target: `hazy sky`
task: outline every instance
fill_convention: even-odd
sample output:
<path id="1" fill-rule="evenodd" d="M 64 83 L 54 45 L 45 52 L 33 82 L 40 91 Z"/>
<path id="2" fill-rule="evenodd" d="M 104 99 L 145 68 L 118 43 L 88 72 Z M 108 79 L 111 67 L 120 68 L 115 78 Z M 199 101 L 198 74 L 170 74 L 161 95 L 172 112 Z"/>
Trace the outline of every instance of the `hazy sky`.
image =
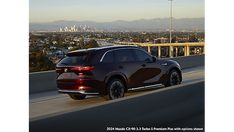
<path id="1" fill-rule="evenodd" d="M 143 19 L 160 18 L 164 18 L 169 17 L 170 4 L 168 0 L 29 0 L 30 6 L 29 14 L 30 22 L 47 22 L 59 20 L 76 20 L 80 21 L 87 20 L 102 22 L 112 21 L 117 20 L 130 20 Z M 173 0 L 173 17 L 178 18 L 191 18 L 204 17 L 204 0 Z"/>

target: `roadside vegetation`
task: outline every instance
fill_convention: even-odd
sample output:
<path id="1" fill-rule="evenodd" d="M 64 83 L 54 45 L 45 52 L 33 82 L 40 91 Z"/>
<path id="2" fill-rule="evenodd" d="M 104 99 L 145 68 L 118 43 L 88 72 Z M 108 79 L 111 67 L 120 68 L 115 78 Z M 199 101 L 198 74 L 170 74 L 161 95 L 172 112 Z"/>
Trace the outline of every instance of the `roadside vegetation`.
<path id="1" fill-rule="evenodd" d="M 66 53 L 62 52 L 62 54 L 60 53 L 58 53 L 58 49 L 60 49 L 68 46 L 67 45 L 62 47 L 61 48 L 61 43 L 57 43 L 59 44 L 53 44 L 53 50 L 50 50 L 49 46 L 45 44 L 44 46 L 39 47 L 35 46 L 33 47 L 31 46 L 29 50 L 29 72 L 37 72 L 41 71 L 54 70 L 55 68 L 56 63 L 64 57 Z M 80 49 L 92 48 L 99 47 L 99 46 L 96 40 L 92 39 L 86 42 L 85 43 L 83 39 L 80 39 L 79 43 L 75 45 L 73 44 L 72 48 L 68 50 L 66 47 L 66 52 L 67 52 Z M 51 55 L 47 54 L 50 52 Z M 57 50 L 54 50 L 55 49 Z"/>

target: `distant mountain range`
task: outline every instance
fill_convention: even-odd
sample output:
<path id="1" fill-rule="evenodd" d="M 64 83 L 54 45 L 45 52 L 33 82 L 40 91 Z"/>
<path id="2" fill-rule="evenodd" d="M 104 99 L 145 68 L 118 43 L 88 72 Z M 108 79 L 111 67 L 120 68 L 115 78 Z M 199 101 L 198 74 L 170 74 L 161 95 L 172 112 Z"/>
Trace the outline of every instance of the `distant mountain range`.
<path id="1" fill-rule="evenodd" d="M 165 31 L 169 29 L 169 18 L 156 18 L 154 19 L 141 19 L 132 21 L 116 20 L 118 21 L 109 22 L 105 22 L 85 21 L 66 21 L 64 20 L 51 22 L 45 23 L 30 23 L 29 26 L 30 31 L 59 31 L 59 28 L 64 27 L 69 27 L 74 25 L 78 26 L 82 25 L 86 25 L 90 27 L 94 28 L 98 31 L 148 31 L 150 32 Z M 179 31 L 185 30 L 186 31 L 204 31 L 204 27 L 205 23 L 204 22 L 204 18 L 185 18 L 175 19 L 174 17 L 173 22 L 173 29 Z"/>

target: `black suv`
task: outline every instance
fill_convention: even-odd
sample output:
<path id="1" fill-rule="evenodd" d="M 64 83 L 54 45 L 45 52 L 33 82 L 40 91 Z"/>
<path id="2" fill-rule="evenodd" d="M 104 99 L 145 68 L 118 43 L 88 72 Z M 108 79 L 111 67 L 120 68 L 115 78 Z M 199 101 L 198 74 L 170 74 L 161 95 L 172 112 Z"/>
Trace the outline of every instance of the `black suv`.
<path id="1" fill-rule="evenodd" d="M 106 47 L 94 48 L 78 50 L 70 52 L 56 65 L 57 79 L 57 87 L 59 88 L 58 92 L 68 94 L 73 99 L 77 100 L 84 99 L 88 95 L 92 95 L 96 94 L 107 95 L 109 99 L 114 99 L 123 97 L 125 92 L 129 89 L 141 87 L 142 89 L 146 86 L 158 84 L 162 84 L 166 86 L 176 85 L 181 83 L 182 79 L 181 69 L 179 64 L 177 62 L 170 60 L 157 59 L 157 58 L 150 55 L 144 50 L 135 46 L 110 46 Z"/>

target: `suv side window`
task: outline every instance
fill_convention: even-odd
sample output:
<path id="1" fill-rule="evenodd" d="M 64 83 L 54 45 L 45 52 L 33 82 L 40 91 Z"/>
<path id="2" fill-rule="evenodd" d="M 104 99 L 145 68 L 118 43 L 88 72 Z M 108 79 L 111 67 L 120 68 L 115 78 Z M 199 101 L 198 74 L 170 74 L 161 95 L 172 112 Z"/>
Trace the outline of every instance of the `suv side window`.
<path id="1" fill-rule="evenodd" d="M 132 50 L 126 49 L 119 49 L 121 50 L 116 50 L 115 53 L 115 55 L 117 62 L 131 62 L 135 61 L 135 60 Z"/>
<path id="2" fill-rule="evenodd" d="M 104 63 L 113 63 L 114 61 L 114 56 L 112 50 L 111 52 L 107 52 L 104 57 L 102 61 Z"/>
<path id="3" fill-rule="evenodd" d="M 135 54 L 137 58 L 137 61 L 152 61 L 152 57 L 150 55 L 143 51 L 138 49 L 134 49 Z"/>

